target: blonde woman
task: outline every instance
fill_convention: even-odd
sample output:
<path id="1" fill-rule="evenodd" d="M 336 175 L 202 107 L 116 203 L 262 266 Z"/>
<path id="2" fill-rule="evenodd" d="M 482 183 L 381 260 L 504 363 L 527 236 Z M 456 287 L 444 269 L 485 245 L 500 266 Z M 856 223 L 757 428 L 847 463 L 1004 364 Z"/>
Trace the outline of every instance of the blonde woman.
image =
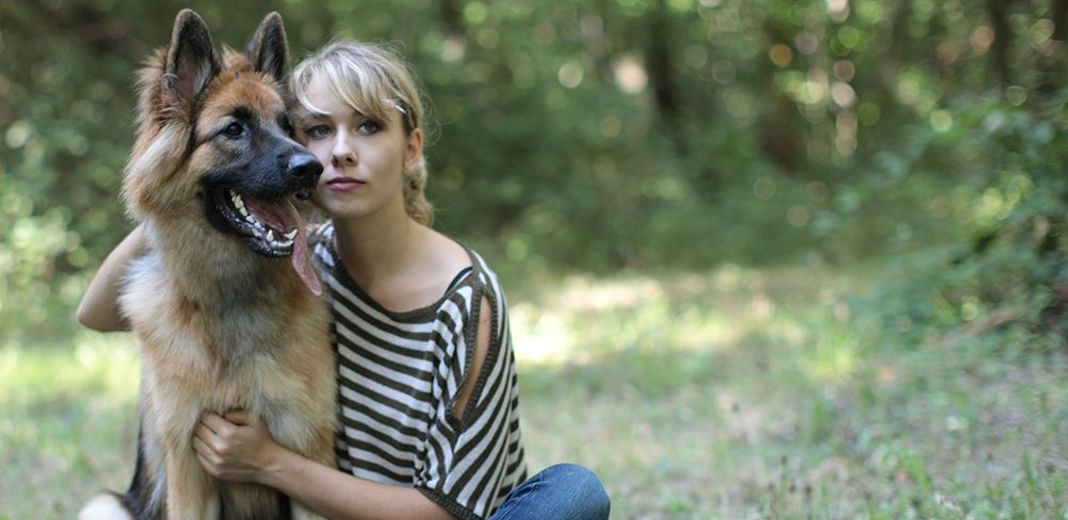
<path id="1" fill-rule="evenodd" d="M 478 254 L 431 228 L 432 209 L 424 194 L 427 173 L 424 155 L 423 104 L 410 71 L 396 55 L 376 45 L 339 40 L 305 59 L 292 72 L 291 89 L 299 103 L 293 117 L 299 137 L 325 166 L 312 201 L 331 217 L 309 235 L 311 256 L 334 312 L 333 336 L 338 360 L 338 468 L 324 467 L 278 445 L 257 419 L 242 412 L 204 415 L 195 433 L 194 446 L 203 467 L 219 479 L 270 485 L 325 517 L 360 519 L 554 519 L 608 519 L 610 502 L 596 474 L 575 464 L 554 465 L 528 479 L 518 416 L 518 391 L 505 300 L 495 275 Z M 108 257 L 83 299 L 77 317 L 96 330 L 124 330 L 115 301 L 123 266 L 143 249 L 143 240 L 136 230 Z"/>

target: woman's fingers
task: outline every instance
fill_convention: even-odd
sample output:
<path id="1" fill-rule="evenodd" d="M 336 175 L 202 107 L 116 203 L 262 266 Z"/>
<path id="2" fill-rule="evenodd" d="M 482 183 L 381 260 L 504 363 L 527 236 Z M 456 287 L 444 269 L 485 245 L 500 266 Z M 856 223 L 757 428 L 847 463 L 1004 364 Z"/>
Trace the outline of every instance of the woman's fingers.
<path id="1" fill-rule="evenodd" d="M 208 418 L 202 419 L 194 429 L 193 444 L 194 450 L 206 456 L 213 457 L 215 461 L 220 460 L 219 456 L 226 453 L 228 449 L 227 439 L 230 434 L 230 429 L 234 427 L 228 423 L 217 415 L 213 418 Z"/>
<path id="2" fill-rule="evenodd" d="M 233 424 L 214 412 L 206 411 L 202 413 L 200 420 L 200 424 L 203 425 L 216 435 L 224 436 L 229 434 Z"/>
<path id="3" fill-rule="evenodd" d="M 198 461 L 205 470 L 214 475 L 217 473 L 218 468 L 221 464 L 221 458 L 209 444 L 198 437 L 193 438 L 193 450 Z"/>
<path id="4" fill-rule="evenodd" d="M 231 423 L 239 425 L 248 425 L 252 422 L 250 414 L 245 410 L 239 409 L 227 412 L 224 417 L 225 420 Z"/>

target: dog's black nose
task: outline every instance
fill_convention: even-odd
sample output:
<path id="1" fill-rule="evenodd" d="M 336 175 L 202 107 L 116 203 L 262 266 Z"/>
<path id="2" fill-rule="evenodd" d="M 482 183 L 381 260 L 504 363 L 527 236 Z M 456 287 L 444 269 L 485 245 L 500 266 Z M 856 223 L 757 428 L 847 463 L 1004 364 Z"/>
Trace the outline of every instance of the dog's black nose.
<path id="1" fill-rule="evenodd" d="M 323 170 L 321 163 L 311 153 L 297 153 L 290 156 L 286 164 L 287 172 L 291 176 L 299 178 L 319 176 Z"/>

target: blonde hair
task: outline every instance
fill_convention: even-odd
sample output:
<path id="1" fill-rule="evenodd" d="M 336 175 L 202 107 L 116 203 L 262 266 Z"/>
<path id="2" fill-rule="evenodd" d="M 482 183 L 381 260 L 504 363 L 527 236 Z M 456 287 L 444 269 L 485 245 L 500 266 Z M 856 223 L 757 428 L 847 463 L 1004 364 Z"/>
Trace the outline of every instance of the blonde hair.
<path id="1" fill-rule="evenodd" d="M 378 45 L 339 39 L 305 58 L 294 68 L 291 78 L 291 91 L 302 106 L 313 113 L 324 113 L 309 102 L 307 90 L 313 79 L 324 79 L 328 92 L 360 114 L 387 120 L 391 111 L 399 112 L 407 135 L 422 127 L 425 110 L 413 75 L 402 58 L 390 50 Z M 405 170 L 404 194 L 405 208 L 409 216 L 421 224 L 430 225 L 433 219 L 433 208 L 424 193 L 428 174 L 425 156 L 421 154 L 413 166 Z"/>

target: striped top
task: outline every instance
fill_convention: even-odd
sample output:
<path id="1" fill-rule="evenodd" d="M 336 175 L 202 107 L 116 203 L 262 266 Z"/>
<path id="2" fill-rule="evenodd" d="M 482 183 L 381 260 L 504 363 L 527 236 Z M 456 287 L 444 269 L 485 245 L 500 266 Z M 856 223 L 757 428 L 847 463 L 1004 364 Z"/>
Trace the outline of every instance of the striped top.
<path id="1" fill-rule="evenodd" d="M 466 247 L 473 267 L 453 284 L 440 300 L 424 308 L 398 313 L 387 310 L 365 293 L 349 276 L 334 249 L 334 225 L 327 222 L 310 235 L 312 261 L 328 291 L 334 321 L 331 335 L 338 361 L 339 430 L 336 439 L 339 469 L 366 480 L 414 487 L 455 516 L 465 519 L 485 519 L 499 506 L 510 490 L 527 477 L 519 424 L 517 379 L 505 301 L 496 277 L 481 257 Z M 489 348 L 473 392 L 460 420 L 452 414 L 452 406 L 470 370 L 483 296 L 490 304 L 491 327 Z"/>

